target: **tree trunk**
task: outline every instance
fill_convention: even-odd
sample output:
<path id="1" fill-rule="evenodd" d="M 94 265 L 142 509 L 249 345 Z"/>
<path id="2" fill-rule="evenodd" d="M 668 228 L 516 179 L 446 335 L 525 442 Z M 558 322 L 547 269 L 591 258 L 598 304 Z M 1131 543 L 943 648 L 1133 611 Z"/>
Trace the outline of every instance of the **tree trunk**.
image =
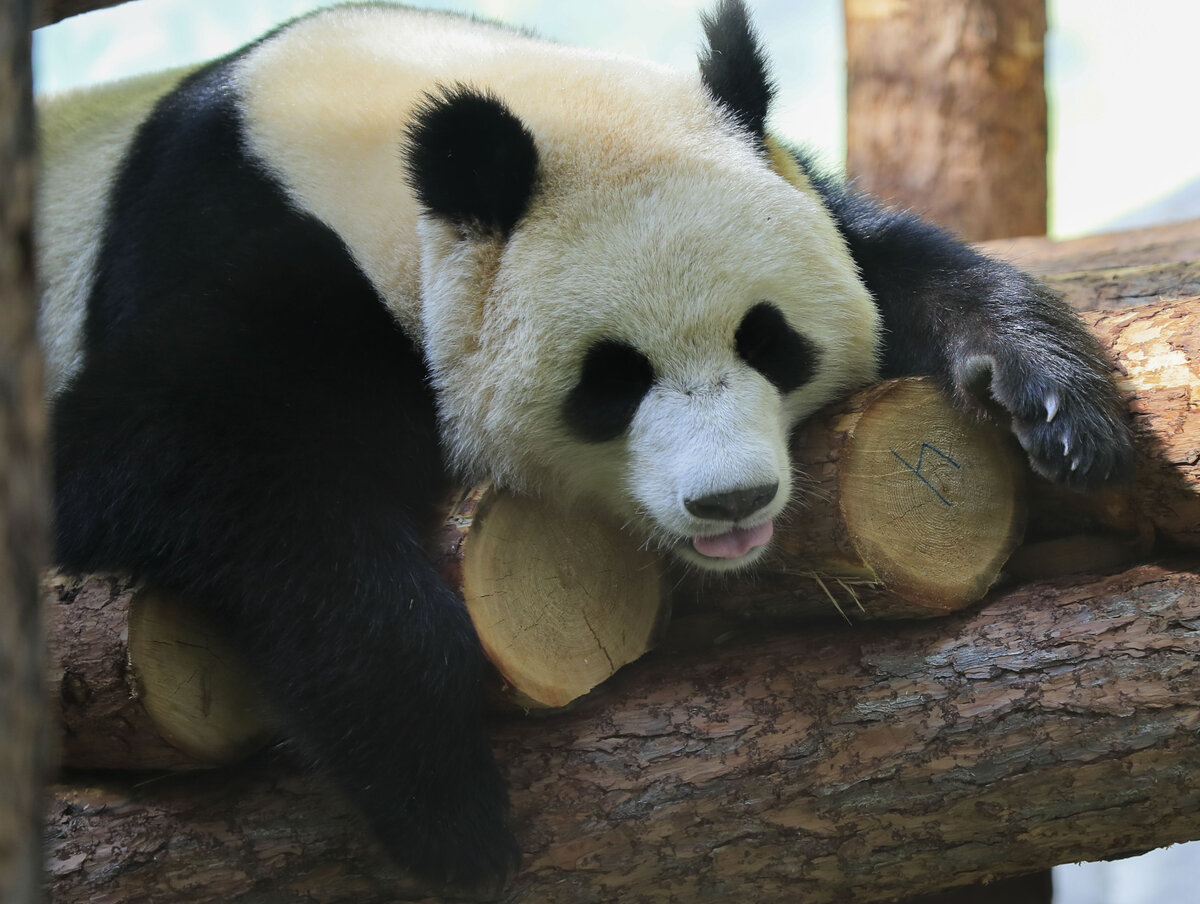
<path id="1" fill-rule="evenodd" d="M 35 332 L 31 259 L 31 221 L 33 174 L 32 112 L 30 62 L 30 3 L 12 1 L 0 7 L 0 151 L 0 901 L 27 904 L 38 900 L 39 851 L 38 815 L 43 764 L 43 723 L 46 709 L 42 695 L 37 577 L 45 561 L 47 516 L 41 366 Z"/>
<path id="2" fill-rule="evenodd" d="M 701 651 L 650 656 L 618 675 L 604 695 L 552 720 L 509 720 L 495 729 L 495 747 L 510 779 L 525 858 L 523 871 L 504 897 L 509 902 L 712 901 L 877 902 L 1023 873 L 1063 862 L 1111 856 L 1200 837 L 1200 580 L 1193 561 L 1174 566 L 1148 566 L 1078 586 L 1044 583 L 1000 596 L 977 610 L 915 623 L 747 633 Z M 267 765 L 144 782 L 112 778 L 57 790 L 46 829 L 53 902 L 250 902 L 275 894 L 325 904 L 439 899 L 395 875 L 364 842 L 365 829 L 320 781 Z"/>
<path id="3" fill-rule="evenodd" d="M 1046 21 L 1044 0 L 927 0 L 911 3 L 845 0 L 848 69 L 847 172 L 861 188 L 899 206 L 911 208 L 973 240 L 1045 233 L 1047 113 L 1043 74 Z"/>

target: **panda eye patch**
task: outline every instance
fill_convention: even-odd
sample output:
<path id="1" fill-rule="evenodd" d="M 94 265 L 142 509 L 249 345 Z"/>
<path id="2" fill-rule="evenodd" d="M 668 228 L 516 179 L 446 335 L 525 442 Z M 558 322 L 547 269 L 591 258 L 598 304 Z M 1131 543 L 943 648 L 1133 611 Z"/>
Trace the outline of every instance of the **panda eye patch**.
<path id="1" fill-rule="evenodd" d="M 585 356 L 579 380 L 564 402 L 563 416 L 568 428 L 584 442 L 597 443 L 615 439 L 628 428 L 642 399 L 656 379 L 653 368 L 646 356 L 630 345 L 619 340 L 605 339 L 593 344 Z"/>
<path id="2" fill-rule="evenodd" d="M 810 340 L 793 329 L 777 307 L 767 302 L 760 302 L 752 307 L 745 315 L 735 334 L 735 347 L 740 357 L 751 367 L 757 370 L 782 393 L 788 393 L 802 386 L 812 378 L 819 358 L 819 352 Z"/>

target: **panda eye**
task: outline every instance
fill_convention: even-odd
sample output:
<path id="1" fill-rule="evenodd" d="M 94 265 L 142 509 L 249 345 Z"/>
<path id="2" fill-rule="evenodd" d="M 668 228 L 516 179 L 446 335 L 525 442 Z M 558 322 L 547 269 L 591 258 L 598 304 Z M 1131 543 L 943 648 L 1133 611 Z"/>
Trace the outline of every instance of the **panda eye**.
<path id="1" fill-rule="evenodd" d="M 740 357 L 750 366 L 757 370 L 781 392 L 785 394 L 799 388 L 812 378 L 820 355 L 812 342 L 792 328 L 777 307 L 767 302 L 760 302 L 752 307 L 744 317 L 735 334 L 735 346 Z"/>
<path id="2" fill-rule="evenodd" d="M 653 368 L 646 356 L 631 346 L 618 340 L 606 339 L 593 344 L 585 356 L 579 380 L 564 402 L 563 416 L 568 428 L 585 442 L 597 443 L 615 439 L 628 428 L 641 401 L 652 385 L 655 377 Z"/>

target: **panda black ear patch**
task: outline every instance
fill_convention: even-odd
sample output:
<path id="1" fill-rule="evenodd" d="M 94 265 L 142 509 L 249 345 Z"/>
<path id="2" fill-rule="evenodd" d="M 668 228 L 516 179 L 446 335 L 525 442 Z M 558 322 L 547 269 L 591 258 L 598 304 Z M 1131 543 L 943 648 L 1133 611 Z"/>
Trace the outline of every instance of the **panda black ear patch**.
<path id="1" fill-rule="evenodd" d="M 418 108 L 406 131 L 404 147 L 409 182 L 422 206 L 462 227 L 509 234 L 524 213 L 534 189 L 538 156 L 534 138 L 519 118 L 496 96 L 464 86 L 457 86 L 429 96 Z"/>
<path id="2" fill-rule="evenodd" d="M 740 126 L 761 142 L 765 136 L 765 121 L 775 89 L 769 77 L 767 63 L 743 0 L 722 0 L 713 12 L 702 16 L 708 47 L 699 60 L 702 81 L 716 100 L 733 116 Z"/>

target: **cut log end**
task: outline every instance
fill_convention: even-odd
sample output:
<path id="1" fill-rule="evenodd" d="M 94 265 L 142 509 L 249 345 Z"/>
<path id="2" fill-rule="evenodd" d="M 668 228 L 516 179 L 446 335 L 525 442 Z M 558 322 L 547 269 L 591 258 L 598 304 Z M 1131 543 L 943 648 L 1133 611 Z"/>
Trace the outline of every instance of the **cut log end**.
<path id="1" fill-rule="evenodd" d="M 997 578 L 1005 561 L 1020 541 L 1024 525 L 1024 467 L 1009 438 L 992 425 L 971 422 L 955 411 L 931 382 L 910 380 L 889 383 L 858 419 L 842 456 L 838 482 L 841 505 L 852 543 L 888 590 L 931 610 L 953 610 L 982 597 Z"/>
<path id="2" fill-rule="evenodd" d="M 137 694 L 160 734 L 169 745 L 200 764 L 218 765 L 237 761 L 263 746 L 270 738 L 268 709 L 229 640 L 199 611 L 162 592 L 141 592 L 134 597 L 129 613 L 129 653 Z"/>
<path id="3" fill-rule="evenodd" d="M 666 612 L 662 604 L 662 567 L 658 556 L 638 546 L 634 538 L 592 513 L 562 510 L 544 501 L 509 495 L 485 486 L 466 493 L 450 518 L 464 534 L 457 556 L 461 592 L 488 657 L 504 681 L 507 698 L 526 708 L 561 707 L 585 694 L 651 648 Z"/>

